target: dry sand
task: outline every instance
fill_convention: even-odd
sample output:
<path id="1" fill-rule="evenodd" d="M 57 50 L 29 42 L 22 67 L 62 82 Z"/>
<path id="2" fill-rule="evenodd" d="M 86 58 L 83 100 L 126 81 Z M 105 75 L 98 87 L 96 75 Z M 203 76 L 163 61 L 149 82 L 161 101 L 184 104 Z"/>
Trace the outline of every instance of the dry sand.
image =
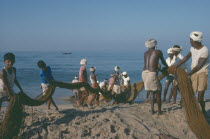
<path id="1" fill-rule="evenodd" d="M 20 134 L 21 137 L 26 138 L 38 138 L 61 139 L 97 138 L 127 139 L 128 138 L 137 139 L 141 138 L 146 139 L 160 139 L 158 138 L 171 139 L 177 138 L 184 139 L 195 139 L 196 137 L 192 131 L 189 128 L 186 122 L 183 109 L 177 105 L 167 104 L 163 104 L 163 115 L 156 115 L 158 114 L 151 115 L 149 111 L 150 109 L 150 104 L 146 103 L 135 103 L 133 104 L 121 104 L 112 106 L 110 105 L 95 107 L 91 109 L 86 107 L 80 108 L 75 108 L 70 104 L 63 105 L 59 105 L 59 112 L 53 110 L 51 111 L 47 111 L 47 106 L 43 105 L 38 107 L 33 107 L 33 114 L 32 111 L 32 107 L 25 107 L 25 112 L 26 117 L 22 128 Z M 206 108 L 208 111 L 209 116 L 210 114 L 210 102 L 208 102 Z M 2 119 L 2 112 L 0 113 L 0 119 Z"/>

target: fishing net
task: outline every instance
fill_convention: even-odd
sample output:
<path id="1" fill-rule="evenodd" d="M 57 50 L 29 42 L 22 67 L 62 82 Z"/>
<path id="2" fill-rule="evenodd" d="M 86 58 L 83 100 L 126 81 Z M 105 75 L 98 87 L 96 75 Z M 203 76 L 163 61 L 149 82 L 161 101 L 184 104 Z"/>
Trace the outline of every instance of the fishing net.
<path id="1" fill-rule="evenodd" d="M 3 120 L 3 121 L 0 126 L 0 137 L 1 139 L 8 138 L 13 138 L 17 136 L 19 132 L 22 122 L 24 118 L 23 113 L 23 107 L 24 105 L 33 106 L 37 106 L 41 105 L 47 101 L 53 94 L 55 90 L 55 85 L 51 85 L 53 86 L 50 86 L 46 93 L 46 95 L 44 95 L 38 99 L 32 99 L 24 93 L 23 92 L 18 94 L 16 94 L 10 98 L 9 105 L 7 109 L 7 111 Z"/>
<path id="2" fill-rule="evenodd" d="M 176 72 L 178 76 L 177 81 L 178 81 L 178 85 L 183 103 L 184 108 L 186 115 L 186 119 L 188 123 L 188 124 L 191 129 L 199 139 L 210 139 L 210 127 L 203 114 L 201 111 L 197 101 L 196 101 L 192 86 L 191 80 L 188 77 L 187 73 L 182 69 L 178 68 L 176 71 Z M 173 73 L 175 71 L 174 68 L 175 67 L 170 67 L 169 72 L 169 73 Z"/>

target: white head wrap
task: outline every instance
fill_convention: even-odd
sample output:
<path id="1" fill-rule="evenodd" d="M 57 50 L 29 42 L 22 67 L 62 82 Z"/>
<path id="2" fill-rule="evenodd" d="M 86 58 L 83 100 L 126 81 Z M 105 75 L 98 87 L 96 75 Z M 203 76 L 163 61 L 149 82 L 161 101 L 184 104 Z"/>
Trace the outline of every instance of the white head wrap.
<path id="1" fill-rule="evenodd" d="M 99 81 L 96 82 L 99 83 Z"/>
<path id="2" fill-rule="evenodd" d="M 86 59 L 82 59 L 80 62 L 81 65 L 86 65 L 87 64 L 87 60 Z"/>
<path id="3" fill-rule="evenodd" d="M 90 70 L 91 72 L 96 70 L 96 67 L 91 67 Z"/>
<path id="4" fill-rule="evenodd" d="M 180 48 L 172 48 L 172 51 L 178 51 L 179 52 L 183 50 L 183 49 L 180 45 Z"/>
<path id="5" fill-rule="evenodd" d="M 202 32 L 196 31 L 192 32 L 191 31 L 190 38 L 194 41 L 201 42 L 203 37 Z"/>
<path id="6" fill-rule="evenodd" d="M 77 75 L 76 77 L 75 75 L 75 79 L 78 79 Z"/>
<path id="7" fill-rule="evenodd" d="M 114 69 L 117 73 L 118 72 L 120 68 L 117 66 L 116 65 Z"/>
<path id="8" fill-rule="evenodd" d="M 156 46 L 157 44 L 157 40 L 153 39 L 150 39 L 145 42 L 145 46 L 148 48 L 152 48 Z"/>
<path id="9" fill-rule="evenodd" d="M 122 75 L 127 75 L 127 72 L 123 72 Z"/>
<path id="10" fill-rule="evenodd" d="M 172 54 L 173 52 L 172 53 L 172 48 L 169 48 L 167 51 L 168 54 Z"/>

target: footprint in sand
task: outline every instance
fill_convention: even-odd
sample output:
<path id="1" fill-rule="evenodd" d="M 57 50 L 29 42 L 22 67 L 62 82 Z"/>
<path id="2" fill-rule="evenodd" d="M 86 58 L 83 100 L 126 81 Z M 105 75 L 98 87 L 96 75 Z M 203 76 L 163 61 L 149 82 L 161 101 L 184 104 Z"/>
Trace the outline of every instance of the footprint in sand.
<path id="1" fill-rule="evenodd" d="M 116 131 L 114 125 L 111 125 L 110 128 L 112 133 L 115 133 Z"/>

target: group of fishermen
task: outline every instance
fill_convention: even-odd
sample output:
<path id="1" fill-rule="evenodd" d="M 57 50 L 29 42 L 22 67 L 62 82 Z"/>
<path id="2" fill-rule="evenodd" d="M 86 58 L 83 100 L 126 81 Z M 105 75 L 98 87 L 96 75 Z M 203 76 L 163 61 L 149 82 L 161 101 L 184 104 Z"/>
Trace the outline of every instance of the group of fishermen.
<path id="1" fill-rule="evenodd" d="M 114 69 L 114 73 L 110 74 L 111 78 L 110 76 L 109 82 L 108 79 L 104 79 L 104 81 L 103 82 L 99 82 L 97 79 L 97 75 L 95 75 L 96 67 L 91 67 L 90 70 L 91 74 L 90 75 L 90 79 L 91 87 L 95 89 L 100 89 L 104 91 L 104 92 L 108 92 L 111 91 L 111 95 L 117 95 L 121 93 L 121 85 L 130 85 L 130 78 L 127 74 L 127 72 L 123 72 L 122 74 L 119 73 L 120 67 L 116 66 Z M 89 107 L 94 104 L 93 103 L 95 100 L 95 102 L 98 107 L 99 103 L 99 100 L 104 100 L 104 103 L 107 103 L 107 101 L 103 99 L 103 95 L 99 92 L 100 93 L 92 93 L 87 90 L 84 87 L 79 89 L 74 89 L 73 91 L 75 94 L 76 101 L 78 106 L 84 105 L 83 104 L 86 99 L 88 99 L 87 104 Z M 75 76 L 75 79 L 71 82 L 74 83 L 79 82 L 83 82 L 87 83 L 88 82 L 86 66 L 87 66 L 87 61 L 86 59 L 82 59 L 80 62 L 81 68 L 80 66 L 79 76 L 79 80 L 77 76 Z M 119 102 L 115 101 L 114 100 L 113 104 L 117 104 Z"/>
<path id="2" fill-rule="evenodd" d="M 190 34 L 190 42 L 191 46 L 190 51 L 184 58 L 180 52 L 182 51 L 182 47 L 178 45 L 174 45 L 173 47 L 168 49 L 168 57 L 165 61 L 163 54 L 161 50 L 156 50 L 157 40 L 153 39 L 146 41 L 145 45 L 148 49 L 144 54 L 144 68 L 142 74 L 142 78 L 144 82 L 144 86 L 147 91 L 147 100 L 149 103 L 149 96 L 150 94 L 151 112 L 153 115 L 155 112 L 154 108 L 154 104 L 156 101 L 158 105 L 158 109 L 157 113 L 161 115 L 161 96 L 162 86 L 158 78 L 158 71 L 165 71 L 169 67 L 174 66 L 174 74 L 168 74 L 166 78 L 165 88 L 163 92 L 163 102 L 165 102 L 168 89 L 171 83 L 172 85 L 171 90 L 169 95 L 168 102 L 170 103 L 172 96 L 173 98 L 173 104 L 176 104 L 177 91 L 179 91 L 176 72 L 176 68 L 181 68 L 185 70 L 190 78 L 192 83 L 193 90 L 195 93 L 198 92 L 198 101 L 200 104 L 203 114 L 207 115 L 205 108 L 204 93 L 208 86 L 208 75 L 209 59 L 208 48 L 202 44 L 202 39 L 203 37 L 202 32 L 195 31 Z M 91 66 L 90 71 L 91 73 L 90 78 L 91 86 L 96 89 L 100 88 L 106 91 L 112 90 L 112 95 L 117 95 L 121 93 L 120 85 L 130 85 L 130 79 L 124 71 L 121 75 L 119 72 L 120 67 L 116 66 L 114 74 L 112 74 L 108 84 L 108 79 L 106 79 L 101 83 L 97 82 L 97 78 L 95 74 L 96 68 Z M 76 99 L 77 105 L 81 106 L 84 101 L 87 97 L 91 97 L 87 103 L 88 106 L 92 106 L 95 99 L 96 104 L 99 105 L 99 98 L 104 96 L 102 94 L 98 93 L 89 94 L 85 88 L 81 88 L 78 90 L 73 90 L 76 94 Z M 85 58 L 80 61 L 81 66 L 79 74 L 79 80 L 76 75 L 77 82 L 88 82 L 87 75 L 86 66 L 87 62 Z M 192 56 L 192 61 L 190 73 L 186 63 Z M 164 67 L 161 70 L 160 60 Z M 114 100 L 113 104 L 117 104 L 118 102 Z M 75 82 L 75 80 L 72 81 Z"/>
<path id="3" fill-rule="evenodd" d="M 207 116 L 207 113 L 205 109 L 204 93 L 208 86 L 208 77 L 209 57 L 208 48 L 202 44 L 202 40 L 203 36 L 202 32 L 196 31 L 190 33 L 190 42 L 191 46 L 190 51 L 184 58 L 180 53 L 183 48 L 175 44 L 172 48 L 168 49 L 169 58 L 164 61 L 163 54 L 161 50 L 156 50 L 157 43 L 158 42 L 154 39 L 147 40 L 145 44 L 148 49 L 144 55 L 144 69 L 142 73 L 142 77 L 144 84 L 145 90 L 149 91 L 151 95 L 151 111 L 153 115 L 155 113 L 154 108 L 154 103 L 156 99 L 158 106 L 158 114 L 161 114 L 161 86 L 160 82 L 158 78 L 159 64 L 159 59 L 166 68 L 174 66 L 174 74 L 167 75 L 166 84 L 164 91 L 164 95 L 163 100 L 164 102 L 166 100 L 166 96 L 169 85 L 172 83 L 172 90 L 169 96 L 169 103 L 172 96 L 174 97 L 173 103 L 176 103 L 176 98 L 178 87 L 176 71 L 178 67 L 184 69 L 188 74 L 191 80 L 192 86 L 194 93 L 198 92 L 198 102 L 200 103 L 201 109 L 204 115 Z M 190 58 L 192 57 L 191 69 L 189 73 L 187 69 L 187 64 L 185 64 Z"/>

